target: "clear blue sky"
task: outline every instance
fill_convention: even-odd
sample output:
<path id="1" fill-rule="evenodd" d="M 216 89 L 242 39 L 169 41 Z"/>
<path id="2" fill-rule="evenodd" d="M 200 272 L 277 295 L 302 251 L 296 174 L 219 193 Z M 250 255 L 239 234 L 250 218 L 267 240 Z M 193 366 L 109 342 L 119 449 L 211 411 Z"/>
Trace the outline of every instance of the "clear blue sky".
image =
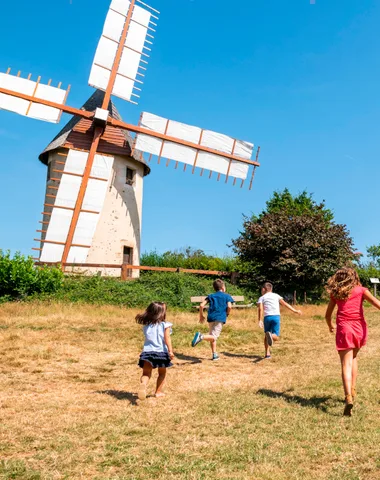
<path id="1" fill-rule="evenodd" d="M 165 117 L 210 129 L 262 145 L 261 163 L 252 192 L 219 182 L 161 165 L 155 165 L 145 182 L 143 221 L 143 250 L 165 251 L 190 245 L 210 253 L 222 254 L 228 251 L 227 244 L 238 235 L 243 215 L 261 211 L 273 191 L 287 187 L 294 193 L 307 189 L 333 209 L 338 222 L 347 224 L 359 250 L 380 241 L 380 224 L 377 220 L 380 155 L 379 133 L 380 127 L 380 35 L 380 4 L 375 0 L 317 0 L 313 6 L 309 0 L 242 0 L 235 2 L 224 0 L 153 0 L 152 5 L 162 12 L 139 107 L 114 99 L 125 121 L 137 122 L 140 111 L 148 111 Z M 78 107 L 94 92 L 87 84 L 91 63 L 109 4 L 108 0 L 20 0 L 3 4 L 0 21 L 0 72 L 10 66 L 17 70 L 72 85 L 68 103 Z M 64 115 L 59 126 L 25 118 L 0 110 L 0 163 L 1 167 L 0 208 L 0 248 L 30 253 L 44 198 L 46 169 L 37 159 L 38 155 L 68 119 Z"/>

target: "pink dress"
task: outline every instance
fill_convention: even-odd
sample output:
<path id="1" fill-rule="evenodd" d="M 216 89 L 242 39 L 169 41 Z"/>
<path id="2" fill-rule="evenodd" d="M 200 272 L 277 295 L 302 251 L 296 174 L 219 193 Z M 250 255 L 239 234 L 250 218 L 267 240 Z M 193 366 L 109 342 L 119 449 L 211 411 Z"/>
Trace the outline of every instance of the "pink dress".
<path id="1" fill-rule="evenodd" d="M 363 304 L 363 297 L 364 293 L 367 289 L 361 286 L 356 286 L 352 291 L 350 296 L 346 301 L 339 300 L 335 300 L 338 308 L 336 319 L 337 326 L 336 333 L 336 347 L 338 351 L 363 347 L 366 343 L 367 337 L 367 325 L 364 317 Z"/>

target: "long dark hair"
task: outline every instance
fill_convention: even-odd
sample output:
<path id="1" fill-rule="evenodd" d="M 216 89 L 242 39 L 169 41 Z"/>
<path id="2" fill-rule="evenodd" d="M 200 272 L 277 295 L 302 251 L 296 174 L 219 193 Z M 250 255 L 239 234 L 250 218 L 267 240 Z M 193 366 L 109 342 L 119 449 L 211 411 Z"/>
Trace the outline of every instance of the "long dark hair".
<path id="1" fill-rule="evenodd" d="M 152 302 L 147 308 L 144 313 L 138 314 L 135 318 L 136 322 L 141 325 L 153 325 L 158 324 L 166 320 L 166 304 L 162 302 Z"/>

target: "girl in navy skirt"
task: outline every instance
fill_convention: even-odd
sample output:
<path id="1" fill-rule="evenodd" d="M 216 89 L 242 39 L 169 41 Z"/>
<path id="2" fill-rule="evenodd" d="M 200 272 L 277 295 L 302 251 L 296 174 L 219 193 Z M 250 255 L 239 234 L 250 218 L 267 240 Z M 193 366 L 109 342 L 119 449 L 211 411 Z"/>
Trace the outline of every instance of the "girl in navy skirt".
<path id="1" fill-rule="evenodd" d="M 146 389 L 152 374 L 152 369 L 158 368 L 158 375 L 155 394 L 156 397 L 161 397 L 165 395 L 162 391 L 164 385 L 166 374 L 166 368 L 172 366 L 171 360 L 174 358 L 170 336 L 171 332 L 172 323 L 166 322 L 166 304 L 159 302 L 152 302 L 148 307 L 145 312 L 136 316 L 136 322 L 143 326 L 143 331 L 145 339 L 143 349 L 138 364 L 143 369 L 138 394 L 138 398 L 143 401 L 146 397 Z"/>

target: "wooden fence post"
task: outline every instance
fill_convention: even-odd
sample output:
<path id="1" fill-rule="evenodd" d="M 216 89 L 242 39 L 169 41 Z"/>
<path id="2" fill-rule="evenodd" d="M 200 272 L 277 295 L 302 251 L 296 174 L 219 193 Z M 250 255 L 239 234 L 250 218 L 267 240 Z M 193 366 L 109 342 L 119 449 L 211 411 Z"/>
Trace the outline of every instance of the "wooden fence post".
<path id="1" fill-rule="evenodd" d="M 122 281 L 126 281 L 128 276 L 127 265 L 128 264 L 122 264 L 121 269 L 121 279 Z"/>

